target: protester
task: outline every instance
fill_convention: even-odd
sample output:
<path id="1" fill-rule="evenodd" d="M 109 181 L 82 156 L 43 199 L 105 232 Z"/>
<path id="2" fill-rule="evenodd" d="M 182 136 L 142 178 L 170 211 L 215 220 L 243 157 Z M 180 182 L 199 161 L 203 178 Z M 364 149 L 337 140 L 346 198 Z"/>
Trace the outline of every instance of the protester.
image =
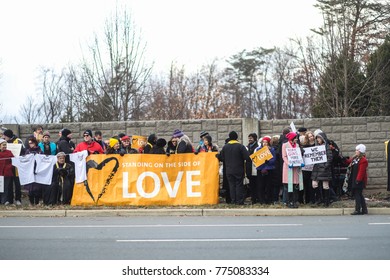
<path id="1" fill-rule="evenodd" d="M 178 142 L 177 138 L 173 137 L 170 137 L 172 138 L 168 141 L 167 145 L 166 154 L 168 155 L 177 153 L 176 152 L 177 146 L 177 142 Z"/>
<path id="2" fill-rule="evenodd" d="M 40 201 L 43 197 L 43 189 L 41 184 L 35 182 L 24 185 L 25 189 L 28 191 L 28 195 L 30 203 L 31 206 L 36 205 L 38 205 Z M 43 154 L 42 150 L 38 147 L 38 142 L 34 137 L 30 137 L 27 142 L 29 146 L 26 150 L 25 154 L 27 155 L 32 154 Z M 35 173 L 35 168 L 34 171 Z"/>
<path id="3" fill-rule="evenodd" d="M 226 170 L 226 174 L 229 184 L 230 193 L 231 199 L 231 204 L 244 205 L 246 197 L 246 192 L 244 188 L 243 182 L 245 170 L 245 161 L 251 160 L 248 152 L 245 146 L 241 144 L 237 141 L 239 135 L 234 131 L 229 132 L 229 142 L 223 146 L 220 154 L 217 154 L 217 158 L 225 163 Z"/>
<path id="4" fill-rule="evenodd" d="M 322 200 L 321 196 L 317 197 L 315 197 L 322 194 L 319 192 L 315 192 L 313 188 L 312 181 L 311 177 L 313 168 L 314 165 L 306 165 L 304 170 L 303 168 L 302 172 L 303 176 L 304 193 L 300 199 L 300 200 L 305 202 L 306 204 L 310 203 L 314 204 L 316 201 L 320 201 Z M 303 148 L 307 148 L 314 147 L 315 145 L 315 139 L 314 135 L 312 131 L 308 131 L 305 133 L 305 137 L 303 141 L 304 142 L 301 142 Z"/>
<path id="5" fill-rule="evenodd" d="M 28 143 L 30 138 L 32 138 L 32 137 L 36 139 L 39 144 L 43 139 L 43 127 L 40 125 L 33 127 L 33 134 L 28 136 L 25 141 L 25 147 L 28 148 Z"/>
<path id="6" fill-rule="evenodd" d="M 49 204 L 53 205 L 62 204 L 66 204 L 64 205 L 70 204 L 73 193 L 73 189 L 75 176 L 74 172 L 73 165 L 65 162 L 66 154 L 60 151 L 57 155 L 57 161 L 53 168 L 52 185 L 51 183 Z"/>
<path id="7" fill-rule="evenodd" d="M 135 154 L 139 153 L 137 149 L 132 148 L 131 143 L 131 138 L 127 135 L 125 135 L 121 138 L 122 148 L 124 150 L 125 154 Z"/>
<path id="8" fill-rule="evenodd" d="M 273 147 L 275 154 L 274 158 L 275 158 L 273 174 L 273 183 L 272 183 L 274 191 L 274 203 L 282 202 L 283 187 L 282 180 L 282 157 L 279 153 L 278 149 L 280 136 L 279 135 L 275 135 L 271 137 L 271 139 L 270 146 Z"/>
<path id="9" fill-rule="evenodd" d="M 125 151 L 121 146 L 121 144 L 118 138 L 117 137 L 113 137 L 109 139 L 109 145 L 107 149 L 106 150 L 106 154 L 119 154 L 123 156 L 126 152 Z"/>
<path id="10" fill-rule="evenodd" d="M 204 138 L 205 136 L 209 136 L 209 133 L 205 131 L 202 131 L 200 134 L 200 138 L 199 143 L 196 149 L 194 150 L 199 153 L 204 145 Z"/>
<path id="11" fill-rule="evenodd" d="M 158 138 L 156 134 L 154 133 L 153 133 L 148 136 L 147 142 L 143 150 L 143 153 L 146 154 L 150 153 L 151 149 L 156 145 L 156 142 Z"/>
<path id="12" fill-rule="evenodd" d="M 165 147 L 167 145 L 167 141 L 163 138 L 158 138 L 156 142 L 156 145 L 151 149 L 150 154 L 166 154 Z"/>
<path id="13" fill-rule="evenodd" d="M 299 148 L 298 141 L 298 134 L 294 132 L 290 132 L 286 134 L 287 142 L 283 144 L 282 148 L 283 166 L 283 180 L 284 188 L 287 189 L 288 195 L 288 208 L 298 208 L 297 204 L 300 178 L 298 178 L 302 175 L 300 166 L 293 166 L 293 164 L 289 162 L 287 155 L 287 148 Z"/>
<path id="14" fill-rule="evenodd" d="M 65 128 L 61 130 L 61 136 L 58 142 L 57 143 L 57 152 L 63 152 L 67 155 L 73 153 L 75 146 L 74 148 L 74 143 L 71 141 L 72 137 L 72 133 L 69 129 Z M 67 162 L 69 162 L 68 155 L 67 157 Z"/>
<path id="15" fill-rule="evenodd" d="M 245 174 L 246 176 L 249 180 L 249 191 L 248 195 L 249 197 L 250 195 L 252 204 L 258 203 L 262 203 L 259 200 L 260 194 L 259 196 L 256 180 L 257 182 L 257 172 L 256 168 L 251 160 L 248 161 L 246 161 Z M 249 155 L 252 155 L 254 152 L 259 146 L 258 141 L 258 137 L 256 133 L 250 133 L 248 136 L 248 144 L 246 147 L 248 151 Z"/>
<path id="16" fill-rule="evenodd" d="M 318 163 L 314 164 L 311 177 L 312 181 L 312 185 L 315 193 L 316 193 L 316 197 L 320 197 L 319 192 L 323 191 L 323 202 L 327 208 L 329 205 L 329 186 L 332 179 L 332 151 L 331 151 L 325 135 L 323 132 L 319 132 L 316 137 L 316 146 L 325 146 L 326 151 L 327 161 L 322 163 Z M 322 191 L 321 188 L 320 183 L 322 183 Z"/>
<path id="17" fill-rule="evenodd" d="M 363 195 L 363 190 L 367 184 L 367 174 L 368 162 L 366 158 L 366 145 L 360 144 L 356 146 L 355 154 L 351 159 L 346 159 L 346 163 L 348 164 L 346 180 L 351 186 L 352 192 L 355 199 L 355 211 L 350 214 L 352 215 L 361 215 L 368 214 L 368 211 L 364 196 Z"/>
<path id="18" fill-rule="evenodd" d="M 181 130 L 177 129 L 176 129 L 171 137 L 176 138 L 177 142 L 178 142 L 176 152 L 177 154 L 184 153 L 193 153 L 194 151 L 194 149 L 191 141 L 189 137 L 182 132 Z"/>
<path id="19" fill-rule="evenodd" d="M 102 147 L 103 153 L 105 153 L 107 148 L 107 144 L 104 141 L 102 136 L 102 132 L 99 130 L 98 130 L 94 132 L 94 141 L 96 142 Z"/>
<path id="20" fill-rule="evenodd" d="M 12 189 L 9 194 L 9 203 L 12 204 L 15 197 L 15 204 L 18 206 L 22 205 L 22 196 L 21 187 L 18 169 L 15 167 L 13 167 L 13 182 L 12 186 L 14 186 L 14 190 Z M 25 153 L 25 147 L 22 140 L 16 136 L 12 130 L 8 129 L 7 129 L 3 131 L 3 137 L 6 141 L 7 143 L 12 144 L 17 144 L 21 145 L 21 149 L 19 153 L 19 155 L 14 155 L 17 156 L 24 155 Z"/>
<path id="21" fill-rule="evenodd" d="M 218 152 L 219 149 L 218 146 L 212 143 L 212 137 L 209 135 L 205 135 L 203 138 L 203 144 L 198 150 L 198 152 Z"/>
<path id="22" fill-rule="evenodd" d="M 273 157 L 269 160 L 267 160 L 261 165 L 257 167 L 258 175 L 257 173 L 256 187 L 258 196 L 258 200 L 260 204 L 271 204 L 274 200 L 274 194 L 273 185 L 275 181 L 274 178 L 274 173 L 276 156 L 275 149 L 270 145 L 271 139 L 269 136 L 263 136 L 261 146 L 256 148 L 255 152 L 256 152 L 264 147 L 268 147 Z"/>
<path id="23" fill-rule="evenodd" d="M 14 156 L 11 151 L 7 150 L 7 143 L 4 139 L 0 139 L 0 176 L 2 176 L 4 181 L 3 182 L 4 192 L 0 192 L 0 203 L 6 205 L 13 204 L 13 175 L 14 177 L 13 171 L 12 160 L 10 159 Z"/>
<path id="24" fill-rule="evenodd" d="M 88 153 L 89 154 L 103 154 L 103 150 L 101 146 L 96 142 L 93 139 L 92 132 L 91 130 L 87 130 L 83 132 L 84 141 L 80 143 L 75 147 L 74 153 L 79 152 L 86 150 Z"/>
<path id="25" fill-rule="evenodd" d="M 50 135 L 49 131 L 45 131 L 43 134 L 43 136 L 42 141 L 38 143 L 38 145 L 41 149 L 44 155 L 56 155 L 57 147 L 57 145 L 53 142 L 50 141 Z"/>

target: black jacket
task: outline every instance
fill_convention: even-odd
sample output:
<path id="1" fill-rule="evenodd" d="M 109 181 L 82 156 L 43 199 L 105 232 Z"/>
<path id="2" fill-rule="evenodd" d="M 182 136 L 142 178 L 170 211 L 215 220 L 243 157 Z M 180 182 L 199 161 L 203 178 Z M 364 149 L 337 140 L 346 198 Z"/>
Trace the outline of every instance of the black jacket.
<path id="1" fill-rule="evenodd" d="M 219 156 L 219 160 L 225 162 L 226 172 L 227 176 L 228 174 L 234 175 L 243 176 L 245 171 L 245 161 L 250 161 L 249 153 L 244 145 L 241 144 L 237 141 L 230 141 L 224 145 Z"/>

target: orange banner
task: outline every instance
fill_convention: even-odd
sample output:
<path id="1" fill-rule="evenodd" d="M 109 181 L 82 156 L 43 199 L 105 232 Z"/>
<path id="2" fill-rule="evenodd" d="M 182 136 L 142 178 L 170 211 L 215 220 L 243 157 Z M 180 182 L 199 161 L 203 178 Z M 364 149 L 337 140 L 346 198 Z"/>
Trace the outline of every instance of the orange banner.
<path id="1" fill-rule="evenodd" d="M 75 184 L 71 205 L 80 206 L 105 205 L 109 206 L 126 205 L 144 206 L 149 205 L 194 205 L 217 204 L 219 196 L 219 163 L 214 153 L 188 154 L 173 154 L 169 156 L 152 154 L 128 154 L 123 156 L 117 155 L 90 155 L 87 159 L 87 181 L 80 184 Z"/>
<path id="2" fill-rule="evenodd" d="M 257 151 L 251 155 L 250 156 L 254 165 L 257 167 L 258 167 L 264 163 L 266 161 L 264 160 L 269 160 L 273 158 L 273 156 L 268 147 L 269 146 L 264 146 L 264 147 Z"/>

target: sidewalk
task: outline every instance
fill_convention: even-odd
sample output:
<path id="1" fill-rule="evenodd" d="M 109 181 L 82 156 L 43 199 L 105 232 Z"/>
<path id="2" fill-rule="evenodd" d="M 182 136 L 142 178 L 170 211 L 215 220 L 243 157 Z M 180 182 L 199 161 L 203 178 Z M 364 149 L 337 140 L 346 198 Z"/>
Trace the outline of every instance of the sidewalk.
<path id="1" fill-rule="evenodd" d="M 175 208 L 162 208 L 160 209 L 88 209 L 84 210 L 68 209 L 61 210 L 55 209 L 19 210 L 0 210 L 0 218 L 3 217 L 113 217 L 150 216 L 333 216 L 350 215 L 354 210 L 354 208 L 299 208 L 295 209 L 285 208 L 280 209 L 264 208 L 255 208 L 251 209 L 247 208 L 243 209 L 211 209 L 201 208 L 197 209 Z M 390 215 L 390 208 L 368 208 L 369 215 Z"/>

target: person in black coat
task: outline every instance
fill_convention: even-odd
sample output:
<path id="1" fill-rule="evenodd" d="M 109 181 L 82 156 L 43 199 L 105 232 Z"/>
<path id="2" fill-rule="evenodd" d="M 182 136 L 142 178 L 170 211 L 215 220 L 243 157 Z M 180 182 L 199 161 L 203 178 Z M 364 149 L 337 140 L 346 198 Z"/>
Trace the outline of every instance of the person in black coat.
<path id="1" fill-rule="evenodd" d="M 246 175 L 249 180 L 249 196 L 250 194 L 252 204 L 254 204 L 260 202 L 258 198 L 259 198 L 259 193 L 258 193 L 256 181 L 257 177 L 257 170 L 255 174 L 252 174 L 252 170 L 253 166 L 252 160 L 248 161 L 246 161 Z M 249 153 L 249 155 L 252 155 L 256 149 L 257 148 L 259 147 L 258 142 L 258 137 L 256 133 L 250 133 L 248 136 L 248 142 L 247 149 Z"/>
<path id="2" fill-rule="evenodd" d="M 243 205 L 246 198 L 246 194 L 243 183 L 244 176 L 245 170 L 245 161 L 250 161 L 249 153 L 244 145 L 240 144 L 237 140 L 238 139 L 238 135 L 235 131 L 231 131 L 229 134 L 230 141 L 225 145 L 223 147 L 220 153 L 221 154 L 217 154 L 218 159 L 225 162 L 226 171 L 226 175 L 229 183 L 230 193 L 231 199 L 233 204 Z"/>
<path id="3" fill-rule="evenodd" d="M 151 149 L 150 154 L 166 154 L 165 147 L 167 143 L 167 142 L 164 138 L 160 138 L 156 141 L 156 145 Z"/>
<path id="4" fill-rule="evenodd" d="M 66 156 L 64 152 L 59 152 L 57 155 L 57 163 L 53 167 L 53 174 L 49 202 L 50 205 L 65 204 L 70 204 L 72 198 L 75 175 L 73 165 L 65 162 L 65 158 Z"/>

